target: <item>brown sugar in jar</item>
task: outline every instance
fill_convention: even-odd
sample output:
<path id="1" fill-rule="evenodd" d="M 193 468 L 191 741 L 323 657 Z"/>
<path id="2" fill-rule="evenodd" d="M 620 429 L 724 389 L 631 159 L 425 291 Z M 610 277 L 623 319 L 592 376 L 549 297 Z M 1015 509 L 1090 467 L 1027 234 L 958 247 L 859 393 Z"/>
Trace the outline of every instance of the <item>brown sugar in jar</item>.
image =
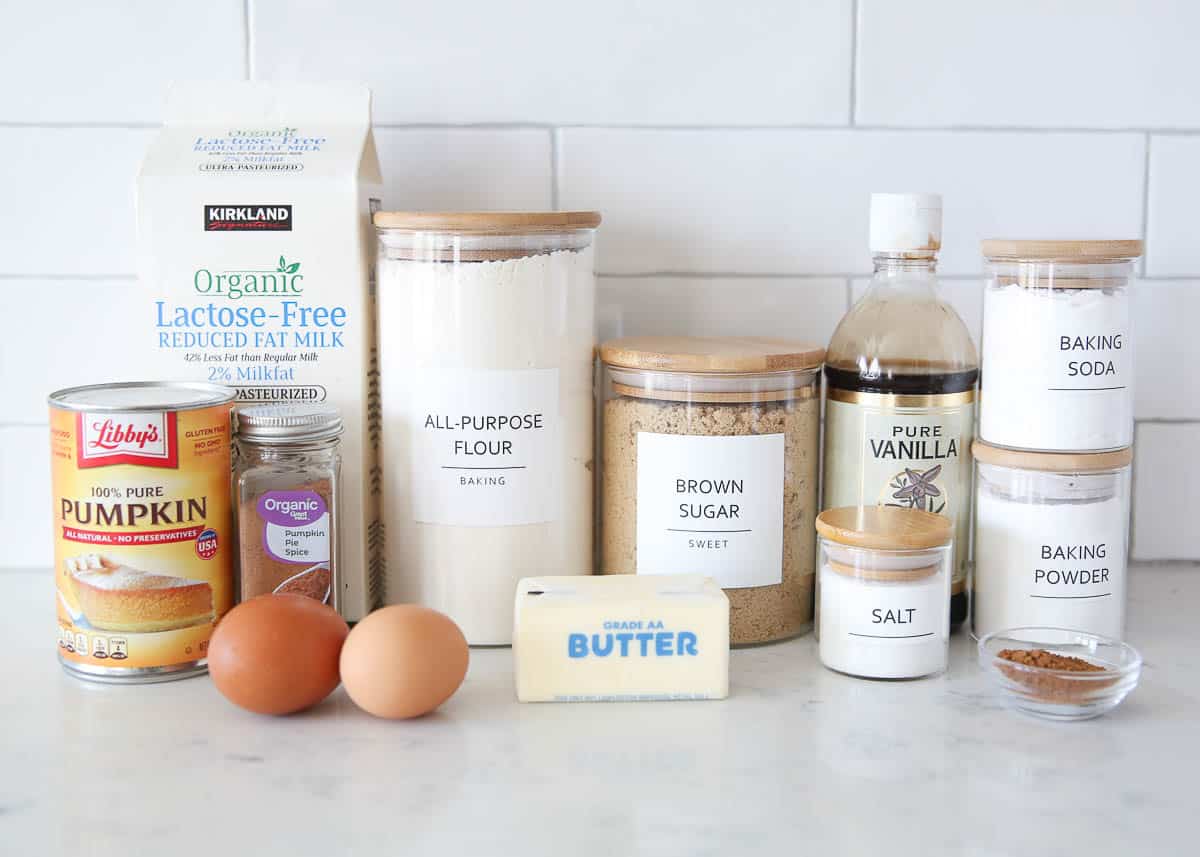
<path id="1" fill-rule="evenodd" d="M 818 374 L 824 351 L 801 343 L 760 338 L 637 337 L 606 342 L 600 351 L 605 367 L 601 525 L 601 574 L 701 574 L 715 578 L 730 598 L 731 645 L 752 645 L 792 638 L 812 628 L 819 421 Z"/>
<path id="2" fill-rule="evenodd" d="M 235 469 L 240 557 L 239 601 L 270 593 L 296 593 L 339 607 L 338 544 L 338 493 L 340 473 L 339 441 L 342 420 L 335 409 L 317 405 L 286 405 L 282 406 L 254 406 L 237 410 L 237 457 Z"/>

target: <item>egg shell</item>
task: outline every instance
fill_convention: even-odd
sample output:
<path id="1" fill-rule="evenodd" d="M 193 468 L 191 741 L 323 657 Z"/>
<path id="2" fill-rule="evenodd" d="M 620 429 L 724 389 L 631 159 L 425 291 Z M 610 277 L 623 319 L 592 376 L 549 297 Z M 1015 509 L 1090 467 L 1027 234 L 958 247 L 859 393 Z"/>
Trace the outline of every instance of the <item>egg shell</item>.
<path id="1" fill-rule="evenodd" d="M 313 706 L 325 699 L 339 684 L 339 655 L 349 632 L 349 626 L 332 608 L 300 594 L 267 594 L 250 599 L 237 606 L 221 619 L 212 636 L 208 652 L 209 673 L 218 690 L 233 703 L 252 712 L 276 715 L 293 713 Z"/>
<path id="2" fill-rule="evenodd" d="M 395 719 L 418 717 L 433 711 L 453 695 L 464 679 L 469 661 L 469 648 L 463 633 L 450 618 L 432 609 L 415 605 L 393 605 L 374 611 L 356 625 L 347 639 L 341 654 L 341 676 L 347 693 L 358 706 L 377 717 Z"/>

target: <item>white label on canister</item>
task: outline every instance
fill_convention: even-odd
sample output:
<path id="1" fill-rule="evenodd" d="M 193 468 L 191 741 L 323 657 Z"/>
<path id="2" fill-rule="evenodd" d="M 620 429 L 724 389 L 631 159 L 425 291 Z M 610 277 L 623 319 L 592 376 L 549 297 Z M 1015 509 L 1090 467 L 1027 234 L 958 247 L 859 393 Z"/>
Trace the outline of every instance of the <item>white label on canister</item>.
<path id="1" fill-rule="evenodd" d="M 948 608 L 944 582 L 941 575 L 933 574 L 921 581 L 909 583 L 876 583 L 855 579 L 827 569 L 822 578 L 821 608 L 822 636 L 841 634 L 854 640 L 902 642 L 944 636 Z"/>
<path id="2" fill-rule="evenodd" d="M 559 369 L 510 370 L 426 369 L 413 382 L 411 470 L 414 520 L 425 523 L 481 527 L 532 524 L 555 520 L 561 515 L 561 478 L 555 466 L 560 457 Z"/>
<path id="3" fill-rule="evenodd" d="M 1132 443 L 1132 342 L 1129 333 L 1129 301 L 1126 289 L 1032 289 L 1017 285 L 993 286 L 985 291 L 980 436 L 989 443 L 1028 449 L 1082 451 L 1120 448 Z"/>
<path id="4" fill-rule="evenodd" d="M 782 582 L 783 495 L 785 438 L 783 434 L 717 437 L 678 435 L 639 432 L 637 440 L 637 574 L 700 574 L 714 578 L 723 588 L 775 585 Z"/>

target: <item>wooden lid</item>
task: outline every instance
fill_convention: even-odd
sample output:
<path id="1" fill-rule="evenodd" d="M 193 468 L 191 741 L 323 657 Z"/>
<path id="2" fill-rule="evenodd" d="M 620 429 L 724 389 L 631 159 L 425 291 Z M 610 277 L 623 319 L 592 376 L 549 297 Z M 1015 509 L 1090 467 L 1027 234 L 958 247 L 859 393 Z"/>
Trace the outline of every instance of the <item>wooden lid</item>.
<path id="1" fill-rule="evenodd" d="M 426 212 L 381 212 L 374 213 L 373 223 L 377 228 L 422 232 L 442 232 L 472 234 L 549 233 L 582 229 L 594 229 L 601 223 L 600 212 L 588 211 L 522 212 L 514 211 Z"/>
<path id="2" fill-rule="evenodd" d="M 722 373 L 764 373 L 811 369 L 820 366 L 824 358 L 824 348 L 793 340 L 759 337 L 736 338 L 732 337 L 643 336 L 611 340 L 600 345 L 600 358 L 606 364 L 625 368 L 673 372 Z"/>
<path id="3" fill-rule="evenodd" d="M 982 463 L 1026 470 L 1062 473 L 1081 473 L 1110 471 L 1125 467 L 1131 463 L 1133 455 L 1132 447 L 1109 452 L 1085 453 L 1041 452 L 1009 449 L 992 445 L 976 439 L 972 444 L 972 455 Z"/>
<path id="4" fill-rule="evenodd" d="M 815 526 L 820 535 L 839 544 L 855 547 L 890 550 L 919 550 L 945 546 L 952 540 L 952 523 L 948 517 L 925 511 L 891 506 L 851 506 L 827 510 L 818 515 Z"/>
<path id="5" fill-rule="evenodd" d="M 988 239 L 981 242 L 982 253 L 986 258 L 1019 261 L 1047 261 L 1089 263 L 1130 260 L 1141 256 L 1144 251 L 1143 242 L 1139 240 L 1022 240 Z"/>

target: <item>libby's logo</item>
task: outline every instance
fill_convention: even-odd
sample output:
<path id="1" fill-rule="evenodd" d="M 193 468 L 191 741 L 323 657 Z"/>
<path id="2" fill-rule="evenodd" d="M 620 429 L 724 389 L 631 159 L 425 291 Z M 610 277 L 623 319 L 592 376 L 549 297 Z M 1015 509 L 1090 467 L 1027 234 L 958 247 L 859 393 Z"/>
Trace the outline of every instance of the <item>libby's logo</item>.
<path id="1" fill-rule="evenodd" d="M 292 205 L 271 205 L 255 204 L 233 205 L 217 205 L 205 204 L 204 209 L 204 231 L 292 231 Z"/>
<path id="2" fill-rule="evenodd" d="M 174 468 L 178 465 L 178 449 L 176 429 L 176 414 L 169 412 L 127 412 L 129 413 L 78 414 L 76 419 L 77 439 L 77 461 L 80 468 L 129 463 L 155 467 Z"/>
<path id="3" fill-rule="evenodd" d="M 290 297 L 302 294 L 304 275 L 299 272 L 301 266 L 299 262 L 289 262 L 281 254 L 275 269 L 234 269 L 216 272 L 206 268 L 197 269 L 193 276 L 194 290 L 199 294 L 210 296 L 222 296 L 232 301 L 247 297 Z"/>

